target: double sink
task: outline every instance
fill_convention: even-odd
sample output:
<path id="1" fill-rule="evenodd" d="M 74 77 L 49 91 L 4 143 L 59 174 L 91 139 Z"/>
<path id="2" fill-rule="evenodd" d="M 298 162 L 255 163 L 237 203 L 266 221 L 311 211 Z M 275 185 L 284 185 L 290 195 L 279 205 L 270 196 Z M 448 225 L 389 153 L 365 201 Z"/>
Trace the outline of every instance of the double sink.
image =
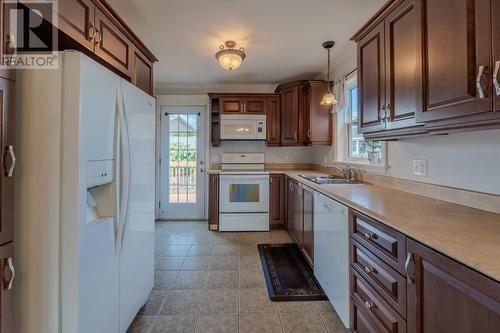
<path id="1" fill-rule="evenodd" d="M 299 175 L 300 177 L 320 185 L 337 184 L 362 184 L 361 182 L 354 180 L 347 179 L 339 176 L 327 175 Z"/>

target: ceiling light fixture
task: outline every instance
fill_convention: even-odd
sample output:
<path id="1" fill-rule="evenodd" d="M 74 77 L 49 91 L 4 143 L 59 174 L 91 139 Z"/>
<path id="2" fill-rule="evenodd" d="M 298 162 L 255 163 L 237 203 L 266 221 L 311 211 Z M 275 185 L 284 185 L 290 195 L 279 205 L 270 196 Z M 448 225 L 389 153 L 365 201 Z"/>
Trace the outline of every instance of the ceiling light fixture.
<path id="1" fill-rule="evenodd" d="M 328 54 L 328 71 L 327 75 L 328 89 L 327 93 L 324 95 L 320 104 L 323 105 L 327 106 L 331 106 L 337 104 L 337 100 L 332 92 L 332 87 L 330 79 L 330 54 L 331 48 L 335 45 L 335 41 L 327 41 L 323 43 L 323 47 L 327 50 Z"/>
<path id="2" fill-rule="evenodd" d="M 215 56 L 219 63 L 221 67 L 227 70 L 231 71 L 239 67 L 245 58 L 246 57 L 243 46 L 238 49 L 235 49 L 236 43 L 237 42 L 229 40 L 225 42 L 225 45 L 220 45 L 219 50 L 215 55 Z"/>

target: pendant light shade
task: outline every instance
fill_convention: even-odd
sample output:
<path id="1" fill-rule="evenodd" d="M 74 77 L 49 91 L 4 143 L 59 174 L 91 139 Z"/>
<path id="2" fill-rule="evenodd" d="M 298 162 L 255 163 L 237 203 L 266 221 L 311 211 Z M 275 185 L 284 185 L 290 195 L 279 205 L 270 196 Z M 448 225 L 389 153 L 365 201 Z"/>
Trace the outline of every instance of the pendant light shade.
<path id="1" fill-rule="evenodd" d="M 229 71 L 231 71 L 239 67 L 245 58 L 246 56 L 243 48 L 237 49 L 233 48 L 236 46 L 236 42 L 232 41 L 225 41 L 225 45 L 221 45 L 219 51 L 215 55 L 215 56 L 219 63 L 221 67 Z"/>
<path id="2" fill-rule="evenodd" d="M 335 41 L 327 41 L 323 43 L 323 47 L 327 50 L 328 54 L 328 70 L 327 74 L 328 90 L 323 97 L 320 103 L 321 105 L 328 106 L 332 106 L 338 103 L 338 102 L 334 95 L 332 91 L 332 87 L 330 79 L 330 52 L 331 48 L 335 45 Z"/>

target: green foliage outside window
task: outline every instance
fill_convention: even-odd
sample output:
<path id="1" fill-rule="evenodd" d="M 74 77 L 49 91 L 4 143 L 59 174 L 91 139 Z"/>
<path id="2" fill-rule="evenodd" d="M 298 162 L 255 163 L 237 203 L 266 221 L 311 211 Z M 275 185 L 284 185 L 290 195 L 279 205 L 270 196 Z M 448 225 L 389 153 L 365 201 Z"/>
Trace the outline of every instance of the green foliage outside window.
<path id="1" fill-rule="evenodd" d="M 174 162 L 179 161 L 188 161 L 186 162 L 196 161 L 196 147 L 192 145 L 188 144 L 184 142 L 179 143 L 177 142 L 171 142 L 170 145 L 170 161 Z"/>

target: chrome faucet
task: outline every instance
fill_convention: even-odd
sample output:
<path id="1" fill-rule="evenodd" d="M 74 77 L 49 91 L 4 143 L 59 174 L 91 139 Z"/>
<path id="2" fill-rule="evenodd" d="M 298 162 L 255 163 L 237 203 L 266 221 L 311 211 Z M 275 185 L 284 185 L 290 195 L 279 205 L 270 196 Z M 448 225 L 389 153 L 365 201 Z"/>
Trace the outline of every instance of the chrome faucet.
<path id="1" fill-rule="evenodd" d="M 353 178 L 352 167 L 346 164 L 340 164 L 340 166 L 334 165 L 330 166 L 333 168 L 339 170 L 342 174 L 343 178 L 347 180 L 353 180 Z"/>

